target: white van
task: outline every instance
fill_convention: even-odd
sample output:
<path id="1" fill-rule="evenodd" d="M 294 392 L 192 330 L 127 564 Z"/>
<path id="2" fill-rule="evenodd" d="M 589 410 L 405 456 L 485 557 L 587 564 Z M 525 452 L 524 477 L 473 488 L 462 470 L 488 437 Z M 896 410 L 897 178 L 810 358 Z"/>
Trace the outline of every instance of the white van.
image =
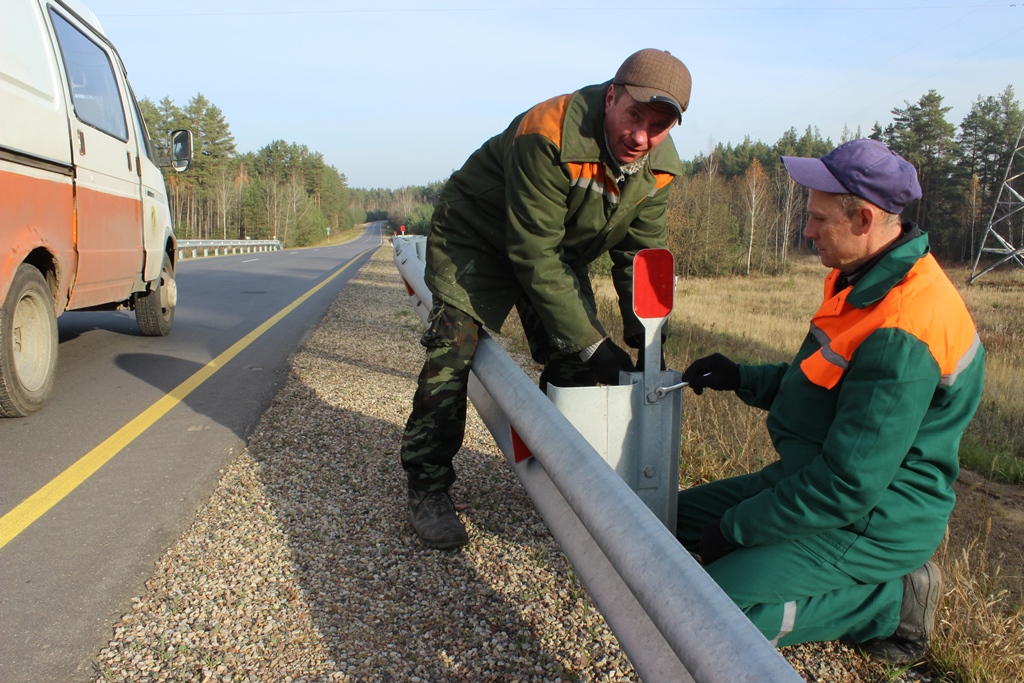
<path id="1" fill-rule="evenodd" d="M 160 164 L 187 171 L 192 160 L 192 138 L 189 130 L 172 133 L 172 162 L 158 159 L 117 51 L 105 36 L 95 15 L 76 0 L 0 0 L 0 303 L 0 416 L 25 416 L 41 408 L 52 394 L 57 356 L 57 316 L 68 310 L 134 310 L 142 335 L 166 335 L 171 329 L 176 301 L 175 275 L 176 245 Z"/>

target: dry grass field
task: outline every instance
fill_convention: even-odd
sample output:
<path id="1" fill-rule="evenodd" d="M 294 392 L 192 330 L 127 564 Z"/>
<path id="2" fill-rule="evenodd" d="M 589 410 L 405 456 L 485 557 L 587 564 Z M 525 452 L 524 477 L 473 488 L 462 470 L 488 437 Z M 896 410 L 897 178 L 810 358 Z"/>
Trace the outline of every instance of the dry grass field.
<path id="1" fill-rule="evenodd" d="M 966 299 L 987 350 L 986 379 L 982 404 L 960 447 L 964 471 L 958 483 L 958 502 L 946 539 L 936 556 L 947 577 L 946 595 L 939 612 L 939 634 L 928 660 L 918 669 L 933 681 L 1020 683 L 1024 678 L 1024 493 L 1019 485 L 1024 484 L 1024 271 L 1006 266 L 966 286 L 968 270 L 952 270 L 949 274 Z M 741 277 L 681 280 L 677 285 L 675 307 L 670 320 L 666 356 L 669 366 L 684 370 L 690 361 L 717 350 L 742 363 L 780 362 L 789 360 L 807 332 L 809 320 L 820 304 L 825 270 L 812 255 L 795 260 L 789 274 L 777 277 Z M 730 393 L 705 392 L 701 397 L 686 393 L 680 479 L 683 487 L 755 470 L 775 458 L 760 411 L 747 407 Z M 601 299 L 602 320 L 616 320 L 615 306 L 609 296 Z M 901 680 L 902 671 L 876 670 L 879 680 Z M 610 295 L 611 287 L 602 281 L 598 291 Z"/>

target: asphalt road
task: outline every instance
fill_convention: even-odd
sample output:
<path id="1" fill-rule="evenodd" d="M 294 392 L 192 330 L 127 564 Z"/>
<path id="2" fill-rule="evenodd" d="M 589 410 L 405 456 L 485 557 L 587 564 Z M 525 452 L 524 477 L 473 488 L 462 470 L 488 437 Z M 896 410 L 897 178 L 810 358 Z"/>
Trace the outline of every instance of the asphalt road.
<path id="1" fill-rule="evenodd" d="M 287 376 L 289 357 L 312 333 L 330 304 L 381 243 L 381 224 L 374 224 L 361 238 L 338 246 L 181 261 L 177 272 L 179 302 L 171 335 L 163 338 L 141 337 L 133 313 L 69 313 L 60 317 L 59 364 L 54 399 L 39 413 L 22 419 L 0 419 L 0 682 L 5 683 L 70 683 L 92 680 L 92 658 L 108 641 L 114 621 L 131 608 L 131 597 L 141 594 L 157 560 L 188 526 L 197 508 L 209 498 L 224 467 L 244 447 L 246 437 Z"/>

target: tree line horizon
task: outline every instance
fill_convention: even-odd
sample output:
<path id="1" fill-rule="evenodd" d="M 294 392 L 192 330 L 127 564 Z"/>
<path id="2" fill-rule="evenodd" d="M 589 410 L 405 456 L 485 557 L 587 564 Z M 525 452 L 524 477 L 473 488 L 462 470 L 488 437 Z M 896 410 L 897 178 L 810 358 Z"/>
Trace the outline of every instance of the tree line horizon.
<path id="1" fill-rule="evenodd" d="M 371 220 L 388 220 L 395 229 L 402 224 L 410 234 L 425 234 L 435 204 L 446 179 L 397 189 L 349 187 L 346 176 L 325 162 L 322 154 L 303 145 L 278 139 L 255 151 L 238 153 L 224 113 L 200 93 L 181 108 L 166 96 L 157 104 L 146 98 L 138 102 L 159 154 L 166 156 L 170 130 L 188 127 L 194 134 L 195 163 L 185 174 L 165 173 L 176 233 L 183 239 L 280 239 L 288 248 L 319 243 L 332 233 Z M 801 234 L 805 219 L 806 190 L 789 179 L 779 156 L 821 157 L 837 145 L 809 124 L 802 133 L 791 127 L 773 145 L 746 137 L 738 144 L 718 142 L 713 149 L 682 162 L 685 173 L 672 184 L 667 221 L 668 247 L 674 252 L 678 276 L 701 276 L 785 272 L 791 252 L 810 249 Z M 916 166 L 924 196 L 904 209 L 903 219 L 915 221 L 929 236 L 933 252 L 943 264 L 968 263 L 975 257 L 1024 123 L 1024 112 L 1010 84 L 998 95 L 978 96 L 959 125 L 946 120 L 951 109 L 935 89 L 892 109 L 893 120 L 885 125 L 876 121 L 867 137 L 879 140 Z M 1016 246 L 1024 243 L 1024 215 L 1017 215 L 1001 226 L 1001 234 Z M 865 135 L 844 127 L 839 144 Z M 1017 178 L 1015 190 L 1024 195 L 1024 180 Z M 598 262 L 596 270 L 605 270 L 609 264 Z"/>

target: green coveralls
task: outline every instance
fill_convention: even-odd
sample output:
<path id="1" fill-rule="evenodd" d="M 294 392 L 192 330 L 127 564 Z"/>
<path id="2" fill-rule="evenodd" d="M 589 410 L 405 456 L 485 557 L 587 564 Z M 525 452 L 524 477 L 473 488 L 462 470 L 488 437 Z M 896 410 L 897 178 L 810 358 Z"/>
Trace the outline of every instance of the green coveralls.
<path id="1" fill-rule="evenodd" d="M 757 473 L 718 481 L 679 492 L 677 536 L 690 551 L 699 552 L 702 526 L 719 518 L 724 538 L 739 548 L 705 568 L 768 639 L 779 646 L 811 641 L 843 639 L 859 642 L 891 636 L 898 624 L 902 595 L 900 578 L 927 562 L 942 540 L 955 497 L 952 486 L 958 474 L 958 443 L 980 400 L 983 381 L 984 351 L 962 299 L 928 252 L 927 235 L 923 234 L 891 250 L 851 288 L 835 292 L 836 270 L 826 280 L 825 300 L 795 358 L 790 364 L 741 366 L 738 396 L 748 404 L 769 410 L 766 425 L 780 458 Z"/>

